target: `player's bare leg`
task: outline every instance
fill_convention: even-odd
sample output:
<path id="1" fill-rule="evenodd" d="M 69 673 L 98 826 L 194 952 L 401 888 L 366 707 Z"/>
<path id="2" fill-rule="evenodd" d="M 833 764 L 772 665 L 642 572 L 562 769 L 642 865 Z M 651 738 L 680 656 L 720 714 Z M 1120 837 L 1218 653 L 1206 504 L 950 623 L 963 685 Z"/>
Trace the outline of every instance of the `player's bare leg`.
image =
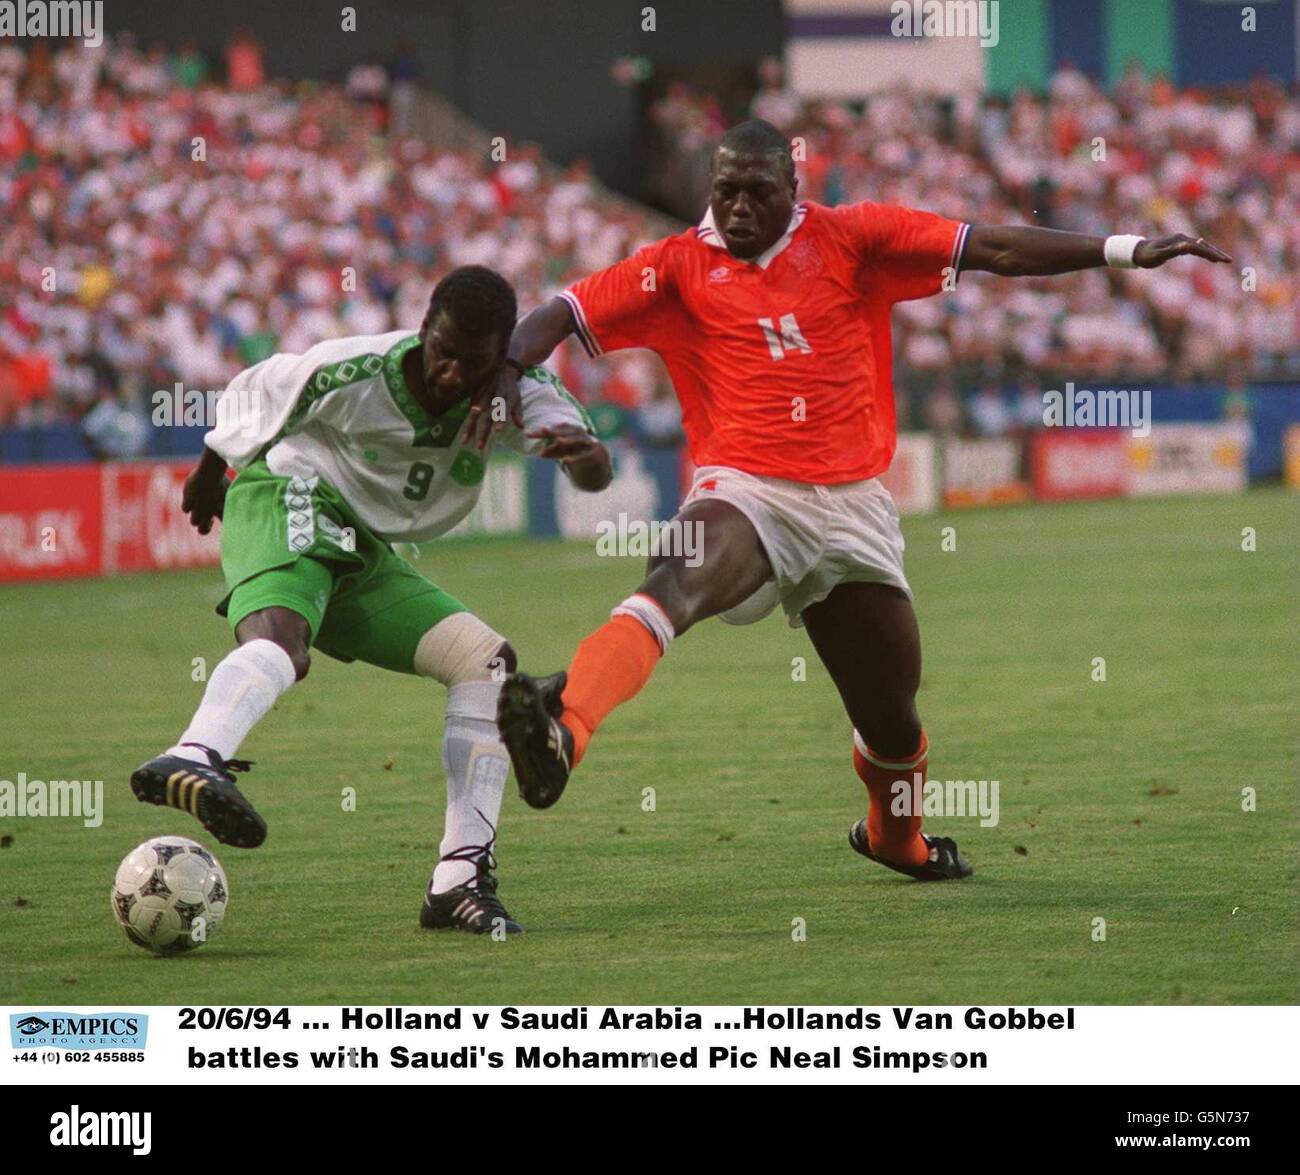
<path id="1" fill-rule="evenodd" d="M 514 673 L 503 687 L 498 716 L 502 737 L 510 753 L 522 797 L 533 807 L 546 808 L 557 801 L 597 726 L 618 705 L 632 698 L 643 687 L 670 641 L 696 623 L 743 603 L 772 576 L 772 569 L 754 527 L 740 510 L 721 500 L 707 499 L 687 504 L 675 520 L 694 529 L 699 560 L 683 553 L 651 557 L 648 574 L 637 591 L 615 608 L 609 621 L 582 641 L 567 671 L 539 679 Z"/>
<path id="2" fill-rule="evenodd" d="M 238 847 L 256 847 L 265 840 L 266 823 L 236 786 L 232 773 L 247 770 L 252 764 L 232 757 L 245 736 L 294 682 L 305 676 L 310 665 L 310 628 L 305 618 L 287 607 L 270 607 L 248 614 L 235 631 L 238 647 L 213 670 L 198 710 L 176 744 L 135 770 L 130 785 L 138 800 L 191 812 L 219 842 Z"/>
<path id="3" fill-rule="evenodd" d="M 841 583 L 824 599 L 801 613 L 812 642 L 835 684 L 855 728 L 854 765 L 869 792 L 869 812 L 850 831 L 850 843 L 860 854 L 920 880 L 954 879 L 970 875 L 971 868 L 950 838 L 922 835 L 920 812 L 898 815 L 891 808 L 896 782 L 906 781 L 908 801 L 916 798 L 912 786 L 915 772 L 924 778 L 928 763 L 928 744 L 914 703 L 921 673 L 921 643 L 914 610 L 905 592 L 888 584 Z"/>

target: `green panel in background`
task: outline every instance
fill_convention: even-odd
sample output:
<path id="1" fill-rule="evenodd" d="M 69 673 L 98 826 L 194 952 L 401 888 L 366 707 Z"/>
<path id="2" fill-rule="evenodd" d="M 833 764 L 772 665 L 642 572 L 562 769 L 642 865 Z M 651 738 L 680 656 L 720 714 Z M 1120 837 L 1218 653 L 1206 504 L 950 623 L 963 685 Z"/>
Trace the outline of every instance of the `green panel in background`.
<path id="1" fill-rule="evenodd" d="M 1173 0 L 1106 0 L 1104 11 L 1107 85 L 1113 84 L 1121 78 L 1128 63 L 1135 58 L 1142 62 L 1148 76 L 1158 72 L 1174 78 L 1174 27 Z"/>
<path id="2" fill-rule="evenodd" d="M 986 85 L 990 92 L 1001 94 L 1010 93 L 1021 87 L 1039 90 L 1045 88 L 1051 72 L 1048 0 L 999 0 L 999 40 L 997 45 L 985 49 Z"/>

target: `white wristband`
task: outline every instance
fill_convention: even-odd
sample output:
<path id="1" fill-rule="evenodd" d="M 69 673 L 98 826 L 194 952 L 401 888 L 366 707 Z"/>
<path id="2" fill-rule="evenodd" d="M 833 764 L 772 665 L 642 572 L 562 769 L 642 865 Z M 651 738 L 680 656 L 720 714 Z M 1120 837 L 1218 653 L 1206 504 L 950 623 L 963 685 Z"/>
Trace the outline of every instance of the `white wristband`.
<path id="1" fill-rule="evenodd" d="M 1112 235 L 1107 237 L 1104 244 L 1104 260 L 1109 267 L 1129 269 L 1134 267 L 1134 256 L 1137 245 L 1146 239 L 1140 236 L 1130 235 Z"/>

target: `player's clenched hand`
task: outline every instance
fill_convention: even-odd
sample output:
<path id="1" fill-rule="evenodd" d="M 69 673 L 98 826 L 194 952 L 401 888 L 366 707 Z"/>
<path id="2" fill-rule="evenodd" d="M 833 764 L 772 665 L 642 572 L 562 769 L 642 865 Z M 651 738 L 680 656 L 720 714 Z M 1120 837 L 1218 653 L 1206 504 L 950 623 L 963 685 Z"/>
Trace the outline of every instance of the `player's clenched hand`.
<path id="1" fill-rule="evenodd" d="M 1159 267 L 1175 257 L 1186 255 L 1196 256 L 1217 263 L 1229 263 L 1232 259 L 1229 255 L 1201 238 L 1192 238 L 1184 234 L 1173 234 L 1167 236 L 1143 240 L 1137 246 L 1133 256 L 1133 265 L 1143 268 Z"/>
<path id="2" fill-rule="evenodd" d="M 228 482 L 223 473 L 214 477 L 200 466 L 189 475 L 184 484 L 181 503 L 182 511 L 188 514 L 190 522 L 201 534 L 206 535 L 211 531 L 214 518 L 222 518 Z"/>
<path id="3" fill-rule="evenodd" d="M 509 364 L 502 364 L 496 375 L 486 381 L 470 398 L 470 405 L 463 442 L 483 450 L 490 438 L 510 422 L 523 429 L 521 394 L 518 386 L 520 372 Z"/>

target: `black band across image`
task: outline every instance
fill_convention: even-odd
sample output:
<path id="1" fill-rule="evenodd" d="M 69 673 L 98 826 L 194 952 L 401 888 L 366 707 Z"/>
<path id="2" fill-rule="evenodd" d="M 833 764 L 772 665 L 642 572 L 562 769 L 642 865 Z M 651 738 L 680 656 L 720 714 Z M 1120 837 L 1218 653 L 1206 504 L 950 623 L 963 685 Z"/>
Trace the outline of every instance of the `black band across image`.
<path id="1" fill-rule="evenodd" d="M 380 1122 L 414 1121 L 427 1112 L 430 1090 L 413 1086 L 361 1086 L 219 1085 L 197 1082 L 192 1086 L 43 1086 L 6 1089 L 5 1153 L 9 1160 L 48 1160 L 61 1150 L 93 1163 L 108 1154 L 173 1161 L 177 1155 L 198 1150 L 208 1163 L 248 1158 L 248 1124 L 260 1123 L 259 1160 L 332 1158 L 343 1144 L 370 1147 Z M 1234 1151 L 1252 1154 L 1283 1139 L 1276 1091 L 1265 1087 L 1015 1086 L 894 1086 L 860 1089 L 875 1120 L 895 1123 L 898 1141 L 943 1137 L 965 1160 L 1031 1154 L 1107 1159 L 1126 1150 L 1176 1156 Z M 798 1129 L 800 1104 L 787 1102 L 789 1086 L 777 1087 L 784 1102 L 787 1125 Z M 516 1105 L 510 1112 L 512 1130 L 529 1131 L 529 1114 Z M 743 1153 L 745 1137 L 762 1146 L 762 1139 L 746 1130 L 724 1144 Z M 638 1114 L 678 1114 L 669 1107 L 643 1106 Z M 585 1090 L 570 1090 L 569 1099 L 587 1099 Z M 609 1105 L 606 1095 L 597 1094 L 598 1104 Z"/>

